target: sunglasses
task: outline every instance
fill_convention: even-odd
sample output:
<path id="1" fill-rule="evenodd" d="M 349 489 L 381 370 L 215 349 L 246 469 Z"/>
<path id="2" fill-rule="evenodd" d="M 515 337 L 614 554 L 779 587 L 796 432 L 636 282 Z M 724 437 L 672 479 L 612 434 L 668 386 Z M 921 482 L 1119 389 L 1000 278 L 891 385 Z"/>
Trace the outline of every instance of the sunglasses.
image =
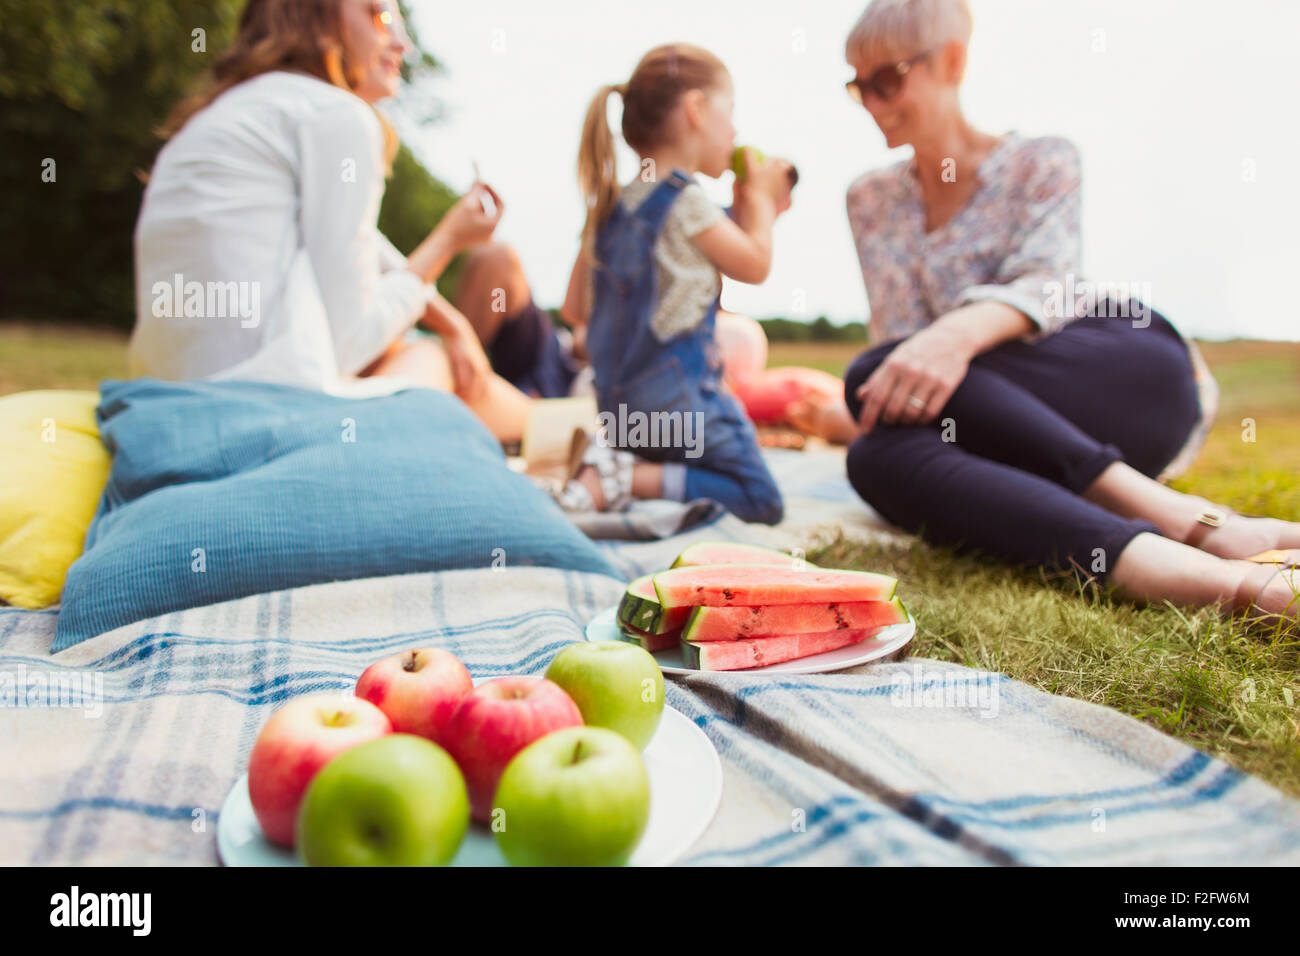
<path id="1" fill-rule="evenodd" d="M 373 19 L 376 30 L 387 35 L 404 41 L 408 38 L 401 15 L 396 3 L 385 0 L 378 0 L 370 5 Z"/>
<path id="2" fill-rule="evenodd" d="M 846 82 L 846 89 L 852 99 L 860 105 L 864 105 L 868 94 L 873 94 L 879 99 L 886 102 L 892 100 L 901 90 L 906 76 L 911 70 L 913 66 L 929 57 L 931 53 L 925 52 L 905 60 L 881 67 L 865 78 L 855 78 Z"/>

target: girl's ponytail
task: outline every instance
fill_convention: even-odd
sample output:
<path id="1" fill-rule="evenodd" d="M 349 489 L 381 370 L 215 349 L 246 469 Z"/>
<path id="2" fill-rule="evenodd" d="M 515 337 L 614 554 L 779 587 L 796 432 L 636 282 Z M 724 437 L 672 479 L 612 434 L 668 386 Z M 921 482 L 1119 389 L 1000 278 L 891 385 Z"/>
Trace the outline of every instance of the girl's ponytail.
<path id="1" fill-rule="evenodd" d="M 623 98 L 622 135 L 628 145 L 642 155 L 662 141 L 666 121 L 683 94 L 692 89 L 711 89 L 727 77 L 726 68 L 718 58 L 702 48 L 688 44 L 675 43 L 653 48 L 640 60 L 627 84 L 602 86 L 591 102 L 585 118 L 577 164 L 579 185 L 587 206 L 587 216 L 582 235 L 582 253 L 586 263 L 595 265 L 595 235 L 612 211 L 619 197 L 614 136 L 608 121 L 608 97 L 616 92 Z"/>
<path id="2" fill-rule="evenodd" d="M 588 263 L 593 263 L 596 233 L 617 202 L 620 191 L 617 173 L 615 142 L 608 120 L 608 98 L 613 93 L 624 94 L 625 86 L 621 85 L 606 85 L 597 92 L 588 109 L 583 128 L 577 164 L 579 185 L 587 207 L 587 215 L 582 234 L 582 254 Z"/>

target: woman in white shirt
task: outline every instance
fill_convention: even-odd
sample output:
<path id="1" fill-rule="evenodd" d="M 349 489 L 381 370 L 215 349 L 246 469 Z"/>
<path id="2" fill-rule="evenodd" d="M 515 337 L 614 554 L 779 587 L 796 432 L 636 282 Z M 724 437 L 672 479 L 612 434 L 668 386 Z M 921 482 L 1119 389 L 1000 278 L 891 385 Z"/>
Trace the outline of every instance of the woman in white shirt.
<path id="1" fill-rule="evenodd" d="M 473 326 L 431 286 L 456 253 L 489 240 L 504 207 L 488 186 L 476 183 L 409 257 L 404 258 L 376 228 L 386 171 L 397 144 L 395 135 L 372 105 L 397 93 L 402 59 L 410 47 L 395 1 L 339 0 L 331 7 L 308 0 L 248 0 L 234 44 L 217 59 L 212 89 L 178 107 L 169 126 L 174 132 L 153 167 L 135 234 L 137 321 L 130 348 L 134 373 L 169 379 L 243 379 L 292 385 L 336 394 L 379 395 L 410 384 L 455 391 L 500 439 L 513 440 L 521 435 L 530 400 L 493 373 Z M 418 322 L 439 334 L 439 340 L 406 335 Z M 483 197 L 490 195 L 496 208 L 489 214 Z"/>

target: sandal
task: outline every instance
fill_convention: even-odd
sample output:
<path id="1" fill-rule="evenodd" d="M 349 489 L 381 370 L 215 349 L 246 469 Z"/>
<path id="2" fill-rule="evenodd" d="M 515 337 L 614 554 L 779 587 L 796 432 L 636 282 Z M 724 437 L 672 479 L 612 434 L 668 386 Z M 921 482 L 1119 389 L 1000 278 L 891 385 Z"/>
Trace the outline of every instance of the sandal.
<path id="1" fill-rule="evenodd" d="M 1213 531 L 1222 527 L 1233 517 L 1251 518 L 1257 516 L 1243 515 L 1218 506 L 1209 506 L 1196 515 L 1195 523 L 1181 543 L 1200 549 L 1206 537 Z M 1286 568 L 1300 567 L 1300 549 L 1273 549 L 1242 559 L 1260 564 L 1276 564 Z"/>
<path id="2" fill-rule="evenodd" d="M 570 443 L 567 476 L 561 487 L 551 490 L 552 496 L 564 511 L 571 513 L 626 510 L 632 500 L 633 471 L 636 460 L 635 455 L 611 447 L 582 429 L 575 429 Z M 598 509 L 591 494 L 577 478 L 587 466 L 594 468 L 600 483 L 604 506 Z"/>
<path id="3" fill-rule="evenodd" d="M 1284 549 L 1280 550 L 1274 549 L 1244 559 L 1253 563 L 1278 565 L 1283 569 L 1289 569 L 1300 568 L 1300 550 L 1294 549 L 1288 550 Z"/>

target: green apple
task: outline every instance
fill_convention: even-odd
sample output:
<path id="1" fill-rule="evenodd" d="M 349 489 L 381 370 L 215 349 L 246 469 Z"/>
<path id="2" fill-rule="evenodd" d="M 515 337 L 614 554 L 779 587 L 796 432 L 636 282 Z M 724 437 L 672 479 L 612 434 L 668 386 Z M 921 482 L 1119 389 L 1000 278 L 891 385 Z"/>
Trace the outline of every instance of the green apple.
<path id="1" fill-rule="evenodd" d="M 581 726 L 551 732 L 520 751 L 506 767 L 495 796 L 492 827 L 504 856 L 514 866 L 615 866 L 626 864 L 643 834 L 649 818 L 650 780 L 639 752 L 621 735 L 605 728 Z"/>
<path id="2" fill-rule="evenodd" d="M 355 746 L 334 758 L 316 774 L 305 793 L 297 822 L 297 846 L 306 864 L 316 866 L 440 866 L 449 863 L 456 853 L 470 821 L 466 784 L 454 760 L 440 747 L 424 738 L 408 734 L 393 734 Z"/>
<path id="3" fill-rule="evenodd" d="M 766 158 L 762 151 L 754 147 L 740 147 L 734 149 L 731 161 L 731 168 L 739 182 L 744 182 L 748 174 L 748 167 L 745 150 L 748 149 L 752 150 L 755 160 L 760 163 L 764 162 Z M 792 165 L 787 169 L 787 175 L 791 188 L 798 184 L 799 176 L 797 168 Z"/>
<path id="4" fill-rule="evenodd" d="M 662 671 L 652 655 L 639 645 L 623 641 L 573 643 L 559 652 L 548 667 L 545 676 L 565 690 L 577 705 L 585 725 L 609 728 L 622 734 L 639 749 L 644 749 L 653 737 L 660 721 L 664 706 L 664 684 Z"/>
<path id="5" fill-rule="evenodd" d="M 755 157 L 755 160 L 760 163 L 764 161 L 765 157 L 761 151 L 755 147 L 737 146 L 733 152 L 732 156 L 731 167 L 737 178 L 742 181 L 747 177 L 747 165 L 745 151 L 747 149 L 752 149 Z"/>

